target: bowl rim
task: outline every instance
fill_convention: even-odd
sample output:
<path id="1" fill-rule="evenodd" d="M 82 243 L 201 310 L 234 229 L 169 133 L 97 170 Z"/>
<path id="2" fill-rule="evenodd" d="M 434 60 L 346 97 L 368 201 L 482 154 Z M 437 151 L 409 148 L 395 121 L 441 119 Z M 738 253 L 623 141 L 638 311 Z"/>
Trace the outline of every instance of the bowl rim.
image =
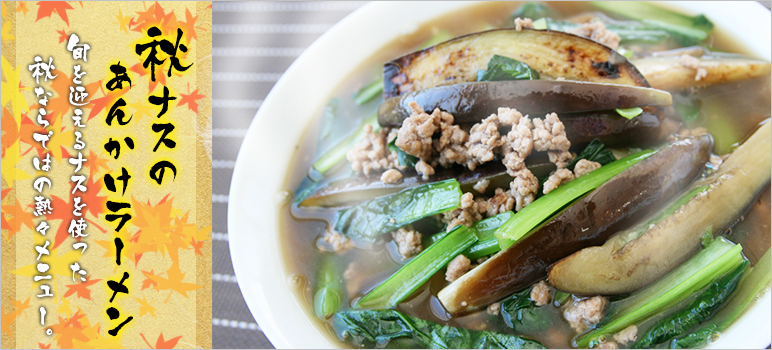
<path id="1" fill-rule="evenodd" d="M 316 117 L 329 98 L 327 91 L 333 91 L 349 77 L 349 73 L 381 47 L 402 35 L 415 30 L 427 20 L 426 12 L 436 17 L 479 3 L 474 1 L 452 2 L 372 2 L 361 7 L 336 24 L 309 46 L 287 70 L 268 94 L 249 127 L 238 154 L 231 181 L 227 217 L 229 245 L 234 272 L 246 304 L 263 332 L 276 348 L 340 348 L 310 316 L 308 303 L 295 297 L 292 283 L 304 283 L 303 279 L 293 279 L 284 263 L 284 250 L 278 237 L 280 225 L 280 210 L 291 198 L 291 189 L 284 188 L 291 161 L 306 129 L 287 125 L 303 125 Z M 666 7 L 678 9 L 685 13 L 705 13 L 729 35 L 739 38 L 754 55 L 770 60 L 770 13 L 767 8 L 756 2 L 656 2 Z M 743 343 L 755 348 L 769 346 L 771 336 L 755 330 L 772 328 L 771 299 L 769 291 L 715 343 L 709 344 L 709 348 L 730 348 Z M 743 20 L 727 25 L 726 20 L 717 21 L 711 13 L 725 15 L 727 6 L 744 15 Z M 742 32 L 765 27 L 752 38 L 742 36 Z M 399 15 L 402 26 L 395 26 L 391 17 Z M 270 164 L 277 171 L 268 171 L 259 164 Z M 318 62 L 325 62 L 327 69 L 318 69 Z M 292 106 L 291 113 L 287 113 L 286 105 Z M 361 28 L 370 28 L 365 34 Z M 315 84 L 302 84 L 309 80 Z"/>

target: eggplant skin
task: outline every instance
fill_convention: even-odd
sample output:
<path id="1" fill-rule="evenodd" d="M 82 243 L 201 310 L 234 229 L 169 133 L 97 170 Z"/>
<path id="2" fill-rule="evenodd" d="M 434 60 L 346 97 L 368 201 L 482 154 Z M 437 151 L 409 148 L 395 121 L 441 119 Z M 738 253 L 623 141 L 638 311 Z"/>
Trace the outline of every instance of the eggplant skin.
<path id="1" fill-rule="evenodd" d="M 722 232 L 741 216 L 770 181 L 770 140 L 772 133 L 770 123 L 766 123 L 747 141 L 742 145 L 724 162 L 707 190 L 693 198 L 672 215 L 645 232 L 639 237 L 621 246 L 615 242 L 619 238 L 613 237 L 603 245 L 585 248 L 559 261 L 550 268 L 549 279 L 551 284 L 562 291 L 583 295 L 628 293 L 646 286 L 670 271 L 699 251 L 702 235 L 709 229 L 713 232 Z"/>
<path id="2" fill-rule="evenodd" d="M 495 54 L 508 57 L 525 63 L 545 77 L 550 78 L 562 77 L 571 80 L 650 87 L 643 75 L 623 56 L 608 47 L 587 38 L 559 31 L 544 30 L 504 28 L 469 34 L 439 44 L 392 60 L 384 65 L 384 100 L 403 94 L 438 86 L 476 81 L 477 70 L 486 69 L 488 61 Z"/>
<path id="3" fill-rule="evenodd" d="M 695 180 L 701 173 L 708 159 L 713 140 L 708 134 L 677 141 L 646 159 L 622 172 L 550 220 L 536 231 L 509 248 L 500 252 L 441 291 L 438 297 L 447 310 L 453 314 L 463 313 L 493 303 L 546 277 L 548 266 L 581 249 L 602 244 L 612 235 L 636 222 L 671 199 Z"/>

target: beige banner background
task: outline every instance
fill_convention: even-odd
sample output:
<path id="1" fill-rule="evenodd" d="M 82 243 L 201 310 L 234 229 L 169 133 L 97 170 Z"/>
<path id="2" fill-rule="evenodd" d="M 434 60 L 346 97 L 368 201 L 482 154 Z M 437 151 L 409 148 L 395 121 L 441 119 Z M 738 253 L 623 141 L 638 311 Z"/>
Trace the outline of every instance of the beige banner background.
<path id="1" fill-rule="evenodd" d="M 211 2 L 72 2 L 56 1 L 52 2 L 2 2 L 2 239 L 2 348 L 211 348 Z M 73 207 L 70 177 L 76 173 L 67 158 L 76 156 L 72 107 L 67 100 L 75 64 L 81 64 L 90 104 L 81 108 L 89 118 L 82 130 L 87 147 L 80 152 L 88 159 L 79 173 L 88 176 L 84 214 L 89 223 L 86 251 L 82 253 L 71 246 L 77 241 L 67 233 Z M 171 59 L 161 52 L 158 57 L 166 62 L 156 72 L 157 84 L 151 82 L 149 72 L 141 66 L 148 53 L 136 55 L 134 45 L 151 41 L 146 30 L 154 25 L 164 33 L 160 38 L 175 42 L 177 28 L 184 32 L 181 40 L 189 52 L 176 55 L 184 66 L 192 64 L 191 69 L 165 77 Z M 31 135 L 44 129 L 37 123 L 38 100 L 32 89 L 39 86 L 53 93 L 46 108 L 54 135 L 47 144 L 53 167 L 47 174 L 32 167 L 32 159 L 46 153 Z M 43 218 L 32 215 L 34 198 L 38 193 L 31 185 L 38 176 L 49 176 L 54 186 L 42 193 L 52 201 L 53 212 L 45 218 L 51 227 L 45 237 L 33 230 Z M 40 260 L 51 265 L 53 298 L 37 298 L 42 292 L 33 276 L 38 275 L 35 246 L 42 246 L 48 239 L 51 255 Z M 114 230 L 118 223 L 105 220 L 107 200 L 132 203 L 131 219 L 119 233 Z M 36 83 L 27 67 L 36 56 L 53 59 L 58 75 L 55 79 Z M 169 174 L 159 186 L 148 177 L 149 166 L 160 160 L 169 160 L 178 168 L 173 183 Z M 110 92 L 105 85 L 114 76 L 108 68 L 118 62 L 129 71 L 132 87 Z M 106 126 L 105 117 L 118 97 L 127 101 L 123 111 L 133 118 L 127 126 Z M 103 174 L 120 175 L 124 166 L 132 176 L 126 193 L 113 193 L 104 188 Z M 73 32 L 90 45 L 87 62 L 75 62 L 65 45 Z M 157 152 L 152 151 L 160 135 L 151 130 L 153 123 L 172 123 L 176 128 L 167 136 L 178 144 L 172 149 L 161 146 Z M 109 138 L 122 140 L 129 135 L 136 142 L 133 151 L 122 144 L 121 155 L 116 161 L 103 147 Z M 160 107 L 149 103 L 148 97 L 162 95 L 165 85 L 177 99 L 169 103 L 169 111 L 158 119 Z M 107 280 L 119 280 L 126 271 L 129 294 L 118 294 L 111 304 Z M 76 261 L 88 272 L 88 282 L 74 281 L 69 265 Z M 116 265 L 114 238 L 119 236 L 124 243 L 121 266 Z M 115 337 L 106 333 L 130 315 L 134 318 Z M 111 321 L 105 311 L 113 305 L 122 315 Z M 40 324 L 40 306 L 47 308 L 45 327 Z M 44 333 L 49 327 L 55 332 L 50 337 Z"/>

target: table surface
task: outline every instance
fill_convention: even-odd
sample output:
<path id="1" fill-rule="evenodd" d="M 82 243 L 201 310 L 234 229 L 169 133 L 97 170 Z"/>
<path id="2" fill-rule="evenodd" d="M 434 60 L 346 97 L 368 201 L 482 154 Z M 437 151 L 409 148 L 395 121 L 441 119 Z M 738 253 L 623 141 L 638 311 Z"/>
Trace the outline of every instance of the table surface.
<path id="1" fill-rule="evenodd" d="M 273 348 L 254 320 L 242 296 L 233 271 L 228 244 L 227 215 L 228 196 L 231 176 L 237 155 L 245 134 L 262 101 L 282 74 L 303 51 L 330 27 L 363 4 L 365 2 L 213 2 L 213 101 L 212 106 L 213 166 L 213 301 L 213 348 Z M 769 8 L 770 1 L 758 1 Z"/>
<path id="2" fill-rule="evenodd" d="M 227 214 L 228 196 L 234 164 L 244 136 L 262 101 L 282 74 L 300 54 L 324 32 L 351 12 L 361 6 L 364 2 L 213 2 L 213 67 L 212 76 L 213 82 L 212 125 L 213 147 L 212 191 L 213 195 L 213 326 L 213 348 L 273 348 L 256 323 L 245 303 L 236 280 L 231 262 L 228 241 Z"/>

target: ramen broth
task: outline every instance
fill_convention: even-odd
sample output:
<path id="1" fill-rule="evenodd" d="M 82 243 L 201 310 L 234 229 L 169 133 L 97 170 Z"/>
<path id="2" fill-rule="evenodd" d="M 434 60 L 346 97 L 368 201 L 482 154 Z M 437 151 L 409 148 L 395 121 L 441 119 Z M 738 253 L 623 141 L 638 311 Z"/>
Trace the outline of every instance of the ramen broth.
<path id="1" fill-rule="evenodd" d="M 353 103 L 351 96 L 360 88 L 381 75 L 384 62 L 415 50 L 436 32 L 446 30 L 456 36 L 491 28 L 508 26 L 508 16 L 522 4 L 518 2 L 497 2 L 478 5 L 430 21 L 386 46 L 357 68 L 330 97 L 338 101 L 335 107 L 338 116 L 332 124 L 325 124 L 323 113 L 310 125 L 297 149 L 286 184 L 286 189 L 296 189 L 308 175 L 308 170 L 315 159 L 347 135 L 376 109 L 380 100 L 359 106 Z M 722 84 L 692 93 L 681 94 L 699 106 L 701 118 L 693 123 L 689 128 L 704 127 L 715 137 L 714 153 L 721 154 L 731 151 L 731 147 L 746 139 L 770 114 L 770 78 L 765 77 L 728 84 Z M 489 315 L 484 309 L 461 317 L 452 317 L 444 311 L 436 295 L 447 283 L 440 271 L 396 308 L 408 315 L 435 322 L 463 328 L 522 335 L 537 340 L 550 348 L 571 348 L 575 333 L 562 316 L 562 309 L 550 304 L 539 308 L 540 315 L 545 315 L 544 321 L 537 324 L 518 324 L 514 330 L 506 326 L 500 316 Z M 290 202 L 282 210 L 282 238 L 284 242 L 283 263 L 290 274 L 289 283 L 296 287 L 296 299 L 301 302 L 309 317 L 334 341 L 338 341 L 330 324 L 316 318 L 313 313 L 314 290 L 322 255 L 335 253 L 322 253 L 317 244 L 329 226 L 334 225 L 335 210 L 322 208 L 300 208 Z M 405 263 L 390 238 L 381 240 L 368 249 L 350 249 L 335 256 L 335 269 L 346 292 L 340 311 L 349 309 L 352 302 L 388 278 Z M 725 236 L 745 246 L 745 252 L 753 263 L 770 247 L 770 198 L 768 185 L 764 194 L 755 201 L 748 215 Z M 746 53 L 716 27 L 707 42 L 713 50 Z M 583 2 L 549 2 L 549 6 L 557 10 L 565 17 L 595 9 Z M 348 163 L 344 162 L 340 169 L 326 181 L 351 176 Z M 427 232 L 418 230 L 424 234 L 424 247 L 428 246 L 427 237 L 439 231 Z M 657 320 L 649 319 L 641 329 Z M 321 137 L 321 128 L 328 128 Z"/>

